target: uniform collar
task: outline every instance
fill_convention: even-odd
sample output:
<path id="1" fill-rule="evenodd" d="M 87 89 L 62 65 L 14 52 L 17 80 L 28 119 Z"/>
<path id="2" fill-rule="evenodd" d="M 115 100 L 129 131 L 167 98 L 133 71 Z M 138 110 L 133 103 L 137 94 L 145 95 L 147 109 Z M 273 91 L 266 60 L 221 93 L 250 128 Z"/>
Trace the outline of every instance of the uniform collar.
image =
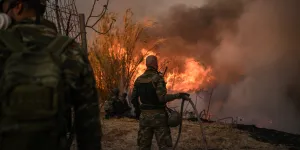
<path id="1" fill-rule="evenodd" d="M 36 17 L 28 17 L 30 18 L 26 18 L 16 23 L 21 24 L 34 24 L 35 23 Z"/>
<path id="2" fill-rule="evenodd" d="M 155 72 L 153 73 L 157 73 L 159 72 L 155 69 L 151 67 L 148 67 L 145 72 L 146 73 Z"/>

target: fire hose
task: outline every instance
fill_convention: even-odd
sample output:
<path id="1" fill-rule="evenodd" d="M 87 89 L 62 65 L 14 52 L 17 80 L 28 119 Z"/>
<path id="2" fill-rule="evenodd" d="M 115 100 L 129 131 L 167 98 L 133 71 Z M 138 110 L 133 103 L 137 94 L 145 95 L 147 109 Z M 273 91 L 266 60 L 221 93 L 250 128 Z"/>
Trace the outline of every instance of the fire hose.
<path id="1" fill-rule="evenodd" d="M 202 134 L 202 139 L 204 143 L 204 149 L 207 150 L 208 150 L 208 146 L 207 142 L 206 137 L 202 123 L 201 118 L 197 110 L 195 105 L 192 100 L 188 97 L 182 99 L 181 108 L 180 112 L 181 118 L 183 117 L 183 113 L 184 103 L 186 100 L 189 101 L 189 102 L 193 108 L 194 109 L 194 113 L 196 114 L 198 122 L 199 123 Z M 182 124 L 182 119 L 179 126 L 178 136 L 177 134 L 177 139 L 174 145 L 173 150 L 175 150 L 179 142 L 180 136 L 181 136 Z"/>

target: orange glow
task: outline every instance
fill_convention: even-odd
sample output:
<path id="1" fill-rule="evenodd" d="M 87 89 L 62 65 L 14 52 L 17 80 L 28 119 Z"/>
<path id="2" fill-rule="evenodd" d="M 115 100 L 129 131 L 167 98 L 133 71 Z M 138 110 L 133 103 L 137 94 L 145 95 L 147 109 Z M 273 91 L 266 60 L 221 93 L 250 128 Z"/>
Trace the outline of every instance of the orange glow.
<path id="1" fill-rule="evenodd" d="M 205 68 L 193 58 L 189 58 L 185 60 L 184 71 L 182 72 L 178 72 L 178 68 L 171 68 L 171 70 L 169 70 L 165 76 L 165 80 L 167 83 L 167 87 L 168 91 L 177 92 L 181 91 L 182 92 L 196 91 L 202 88 L 210 83 L 214 80 L 214 77 L 210 74 L 212 74 L 212 68 L 210 67 Z M 146 69 L 145 60 L 138 66 L 136 77 L 141 76 L 139 75 L 143 74 Z M 159 58 L 157 59 L 160 60 L 160 57 L 155 54 L 154 52 L 148 51 L 146 49 L 142 49 L 142 54 L 145 55 L 145 58 L 150 55 L 155 55 Z"/>
<path id="2" fill-rule="evenodd" d="M 194 91 L 198 90 L 213 80 L 213 76 L 210 75 L 212 71 L 211 67 L 206 68 L 206 69 L 202 66 L 196 61 L 192 58 L 190 58 L 185 60 L 185 68 L 184 72 L 180 73 L 176 72 L 175 70 L 171 73 L 167 74 L 166 78 L 167 86 L 168 90 L 175 91 L 181 91 L 183 92 Z"/>
<path id="3" fill-rule="evenodd" d="M 168 92 L 188 92 L 200 90 L 202 88 L 204 88 L 213 82 L 215 78 L 212 75 L 212 68 L 208 66 L 205 67 L 193 58 L 184 58 L 184 63 L 181 67 L 179 72 L 179 66 L 170 65 L 164 77 L 167 85 Z M 162 64 L 166 60 L 171 60 L 169 61 L 171 64 L 175 61 L 173 57 L 165 57 L 158 55 L 154 52 L 143 48 L 140 52 L 133 55 L 135 62 L 139 62 L 138 59 L 141 59 L 141 55 L 143 56 L 143 60 L 137 67 L 135 63 L 129 63 L 129 70 L 133 70 L 134 72 L 133 76 L 128 87 L 132 88 L 133 84 L 137 77 L 144 73 L 146 69 L 145 58 L 150 55 L 154 55 L 158 57 L 158 64 Z M 126 49 L 121 47 L 120 44 L 116 44 L 109 48 L 108 52 L 111 57 L 112 55 L 114 59 L 123 60 L 127 60 L 123 58 L 129 57 L 128 56 Z M 100 78 L 95 79 L 100 81 Z M 181 57 L 180 55 L 176 57 Z"/>
<path id="4" fill-rule="evenodd" d="M 146 66 L 145 59 L 143 61 L 137 68 L 137 70 L 136 77 L 137 77 L 143 74 L 147 68 Z M 146 56 L 143 58 L 146 58 L 148 56 L 153 55 L 157 56 L 154 52 L 146 50 L 147 49 L 142 49 L 141 52 L 143 56 Z"/>

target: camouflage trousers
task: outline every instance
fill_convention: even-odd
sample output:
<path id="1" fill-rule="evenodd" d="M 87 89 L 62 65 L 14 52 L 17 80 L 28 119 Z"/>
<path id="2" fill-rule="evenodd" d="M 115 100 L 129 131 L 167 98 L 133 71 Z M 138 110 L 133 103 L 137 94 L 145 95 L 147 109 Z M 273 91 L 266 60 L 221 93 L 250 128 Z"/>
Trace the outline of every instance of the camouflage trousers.
<path id="1" fill-rule="evenodd" d="M 165 110 L 146 111 L 142 110 L 140 117 L 140 127 L 139 129 L 137 143 L 138 141 L 139 150 L 150 150 L 151 148 L 153 136 L 154 134 L 159 148 L 161 150 L 172 150 L 172 141 L 170 129 L 167 124 L 167 115 L 165 111 Z"/>
<path id="2" fill-rule="evenodd" d="M 61 140 L 55 135 L 52 134 L 54 133 L 46 133 L 36 132 L 34 133 L 21 133 L 5 134 L 1 135 L 0 140 L 0 150 L 66 150 L 66 148 L 62 148 L 61 144 Z"/>

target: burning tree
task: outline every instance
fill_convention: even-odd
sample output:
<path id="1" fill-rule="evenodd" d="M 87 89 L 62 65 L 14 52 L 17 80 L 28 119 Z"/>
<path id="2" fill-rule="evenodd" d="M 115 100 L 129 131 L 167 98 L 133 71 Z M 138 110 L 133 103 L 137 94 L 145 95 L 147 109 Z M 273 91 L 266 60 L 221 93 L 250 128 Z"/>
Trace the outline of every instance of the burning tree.
<path id="1" fill-rule="evenodd" d="M 165 78 L 169 92 L 176 92 L 180 91 L 189 92 L 198 90 L 213 80 L 211 67 L 202 65 L 194 58 L 188 58 L 184 56 L 178 56 L 175 58 L 171 56 L 167 56 L 159 53 L 163 48 L 157 46 L 163 43 L 166 40 L 159 37 L 151 36 L 148 33 L 156 29 L 153 21 L 145 20 L 139 22 L 134 20 L 132 11 L 128 8 L 123 17 L 123 22 L 120 24 L 111 24 L 118 16 L 114 13 L 105 14 L 97 27 L 98 33 L 107 33 L 105 34 L 99 34 L 95 36 L 94 41 L 91 42 L 89 46 L 89 57 L 94 71 L 99 92 L 101 94 L 102 102 L 107 99 L 111 89 L 117 87 L 123 92 L 129 92 L 135 79 L 144 72 L 146 68 L 144 58 L 149 55 L 158 55 L 160 70 L 164 70 L 167 65 L 169 69 L 165 75 Z M 177 58 L 180 60 L 184 60 L 185 64 L 174 65 Z"/>
<path id="2" fill-rule="evenodd" d="M 105 15 L 98 25 L 98 30 L 101 32 L 108 31 L 106 34 L 96 35 L 95 40 L 90 44 L 89 49 L 89 58 L 92 64 L 94 71 L 99 92 L 103 96 L 100 98 L 106 99 L 111 88 L 120 87 L 121 92 L 128 91 L 131 85 L 137 74 L 139 65 L 143 62 L 144 58 L 150 53 L 150 51 L 164 40 L 160 40 L 150 41 L 150 39 L 144 31 L 148 28 L 153 27 L 153 22 L 148 20 L 141 22 L 133 22 L 133 15 L 132 10 L 128 9 L 123 17 L 123 22 L 121 26 L 113 25 L 110 23 L 118 16 L 114 13 L 110 13 Z M 111 30 L 107 30 L 111 28 Z"/>

